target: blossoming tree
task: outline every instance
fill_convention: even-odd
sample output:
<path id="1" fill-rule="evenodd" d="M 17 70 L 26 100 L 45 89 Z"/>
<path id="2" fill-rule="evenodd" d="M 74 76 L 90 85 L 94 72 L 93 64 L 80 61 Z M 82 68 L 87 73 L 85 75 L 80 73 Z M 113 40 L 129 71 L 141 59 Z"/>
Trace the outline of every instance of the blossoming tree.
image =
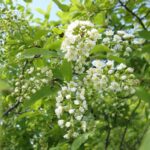
<path id="1" fill-rule="evenodd" d="M 45 150 L 136 150 L 145 150 L 150 148 L 149 143 L 144 141 L 149 139 L 148 131 L 150 123 L 150 109 L 149 105 L 150 101 L 150 70 L 149 66 L 150 62 L 149 47 L 150 34 L 149 27 L 149 2 L 142 0 L 131 1 L 127 0 L 98 0 L 94 1 L 90 0 L 73 0 L 67 5 L 57 0 L 53 0 L 61 10 L 58 13 L 59 21 L 50 21 L 50 12 L 52 5 L 51 1 L 47 8 L 46 12 L 40 9 L 36 10 L 44 15 L 44 21 L 33 17 L 30 9 L 19 4 L 15 5 L 13 1 L 9 0 L 0 2 L 1 7 L 0 22 L 1 32 L 0 65 L 1 75 L 0 86 L 1 110 L 0 126 L 1 130 L 0 146 L 2 150 L 29 150 L 31 149 L 36 150 L 40 149 Z M 25 0 L 29 4 L 32 0 Z M 146 133 L 147 139 L 143 141 Z"/>

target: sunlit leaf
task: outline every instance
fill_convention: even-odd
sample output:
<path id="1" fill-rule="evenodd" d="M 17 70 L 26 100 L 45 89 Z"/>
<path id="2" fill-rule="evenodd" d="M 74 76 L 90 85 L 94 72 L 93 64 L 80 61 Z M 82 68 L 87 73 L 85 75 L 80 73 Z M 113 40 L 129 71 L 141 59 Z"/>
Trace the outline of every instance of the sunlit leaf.
<path id="1" fill-rule="evenodd" d="M 45 50 L 47 49 L 37 48 L 29 48 L 31 49 L 26 49 L 23 53 L 22 51 L 21 57 L 24 58 L 30 58 L 43 56 L 48 57 L 57 57 L 57 53 L 53 51 Z"/>
<path id="2" fill-rule="evenodd" d="M 139 150 L 149 150 L 150 148 L 150 129 L 146 134 L 142 142 L 142 144 Z"/>
<path id="3" fill-rule="evenodd" d="M 71 150 L 78 150 L 83 143 L 88 140 L 89 134 L 90 133 L 87 133 L 83 134 L 76 138 L 73 142 L 72 147 L 71 145 Z"/>
<path id="4" fill-rule="evenodd" d="M 67 61 L 65 58 L 62 63 L 61 68 L 60 70 L 63 76 L 64 80 L 69 81 L 72 79 L 72 63 Z"/>
<path id="5" fill-rule="evenodd" d="M 145 90 L 143 87 L 139 87 L 139 89 L 138 87 L 136 93 L 139 98 L 145 101 L 150 103 L 150 95 L 149 91 Z"/>
<path id="6" fill-rule="evenodd" d="M 2 80 L 0 80 L 0 91 L 9 89 L 10 88 L 9 84 Z"/>
<path id="7" fill-rule="evenodd" d="M 105 52 L 109 52 L 110 50 L 107 46 L 103 45 L 96 45 L 91 51 L 90 53 L 92 54 L 97 53 Z"/>
<path id="8" fill-rule="evenodd" d="M 66 5 L 61 3 L 57 0 L 53 0 L 62 11 L 68 11 L 69 9 L 70 8 Z"/>
<path id="9" fill-rule="evenodd" d="M 141 37 L 147 40 L 150 40 L 150 31 L 143 30 L 145 31 L 140 31 L 139 33 L 140 37 Z"/>
<path id="10" fill-rule="evenodd" d="M 125 63 L 126 62 L 124 58 L 123 60 L 123 58 L 111 55 L 110 56 L 109 54 L 108 59 L 113 60 L 119 63 Z"/>

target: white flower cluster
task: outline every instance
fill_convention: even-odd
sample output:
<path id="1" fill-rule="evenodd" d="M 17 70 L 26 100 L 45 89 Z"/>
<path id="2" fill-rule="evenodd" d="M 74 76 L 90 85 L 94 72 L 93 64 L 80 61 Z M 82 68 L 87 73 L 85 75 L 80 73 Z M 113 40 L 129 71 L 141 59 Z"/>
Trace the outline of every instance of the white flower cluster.
<path id="1" fill-rule="evenodd" d="M 64 128 L 67 133 L 64 136 L 64 138 L 69 139 L 78 136 L 80 132 L 85 132 L 86 130 L 86 121 L 84 121 L 84 115 L 87 109 L 87 104 L 85 96 L 85 90 L 79 83 L 72 81 L 70 81 L 65 87 L 64 85 L 60 91 L 58 91 L 58 94 L 56 98 L 56 107 L 55 112 L 58 119 L 58 126 L 59 124 L 60 128 Z"/>
<path id="2" fill-rule="evenodd" d="M 12 96 L 16 96 L 18 101 L 26 100 L 30 100 L 30 95 L 36 93 L 39 89 L 40 91 L 41 87 L 48 83 L 49 83 L 49 82 L 52 78 L 53 75 L 51 70 L 47 67 L 39 68 L 31 67 L 25 71 L 24 74 L 25 75 L 20 75 L 19 78 L 16 79 L 14 83 L 15 87 L 14 92 L 13 91 Z"/>
<path id="3" fill-rule="evenodd" d="M 111 52 L 111 54 L 118 56 L 129 56 L 133 50 L 132 45 L 138 45 L 138 46 L 143 44 L 145 41 L 144 39 L 140 38 L 134 38 L 136 37 L 132 34 L 130 34 L 124 31 L 117 31 L 116 35 L 112 30 L 108 30 L 104 32 L 101 36 L 101 42 L 105 45 L 106 45 L 110 48 Z"/>
<path id="4" fill-rule="evenodd" d="M 128 117 L 128 110 L 129 100 L 131 103 L 138 100 L 138 98 L 135 94 L 135 89 L 136 87 L 139 83 L 139 81 L 135 79 L 135 77 L 133 73 L 133 68 L 129 67 L 122 63 L 118 65 L 115 65 L 113 61 L 108 60 L 107 62 L 105 61 L 95 60 L 92 62 L 93 66 L 94 67 L 89 68 L 86 75 L 83 80 L 84 82 L 84 87 L 86 87 L 86 92 L 89 99 L 88 104 L 89 105 L 95 110 L 96 109 L 99 114 L 100 118 L 105 121 L 105 119 L 102 114 L 106 114 L 111 117 L 110 118 L 113 123 L 114 120 L 116 115 L 115 114 L 117 113 L 118 118 L 123 119 L 124 121 L 125 117 Z"/>
<path id="5" fill-rule="evenodd" d="M 85 63 L 86 58 L 89 57 L 89 53 L 92 48 L 96 45 L 96 42 L 99 37 L 99 33 L 98 32 L 94 27 L 94 25 L 89 21 L 82 21 L 76 20 L 78 21 L 75 21 L 68 26 L 68 28 L 65 33 L 65 37 L 63 42 L 61 46 L 62 51 L 65 53 L 65 58 L 69 61 L 74 61 L 75 63 L 75 70 L 78 74 L 78 72 L 82 72 L 84 71 L 84 67 L 83 66 Z"/>
<path id="6" fill-rule="evenodd" d="M 84 82 L 87 88 L 96 90 L 98 93 L 102 95 L 108 93 L 122 93 L 127 96 L 127 95 L 131 95 L 135 93 L 135 86 L 137 83 L 137 81 L 132 73 L 133 73 L 133 69 L 129 67 L 129 68 L 124 64 L 122 63 L 116 66 L 115 67 L 114 62 L 109 60 L 106 62 L 98 60 L 95 60 L 92 62 L 93 66 L 88 71 L 87 69 L 87 74 L 85 78 L 84 77 Z"/>

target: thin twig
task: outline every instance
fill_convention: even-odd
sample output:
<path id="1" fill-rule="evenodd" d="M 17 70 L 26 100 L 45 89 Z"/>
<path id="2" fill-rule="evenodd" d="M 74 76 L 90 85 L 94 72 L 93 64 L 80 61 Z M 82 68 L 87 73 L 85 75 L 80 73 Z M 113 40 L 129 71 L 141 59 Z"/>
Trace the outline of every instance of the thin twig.
<path id="1" fill-rule="evenodd" d="M 18 107 L 21 102 L 18 100 L 16 103 L 3 113 L 3 116 L 7 116 L 11 111 Z"/>
<path id="2" fill-rule="evenodd" d="M 131 10 L 130 11 L 129 6 L 128 8 L 126 4 L 122 4 L 124 3 L 120 0 L 118 0 L 122 7 L 124 7 L 130 14 L 136 18 L 141 25 L 144 30 L 148 30 L 147 29 L 144 24 L 141 18 Z"/>
<path id="3" fill-rule="evenodd" d="M 121 150 L 122 150 L 124 141 L 128 128 L 129 125 L 133 116 L 135 113 L 141 102 L 141 100 L 139 100 L 138 104 L 136 106 L 133 110 L 130 116 L 125 128 L 121 139 L 120 146 L 119 145 L 120 149 Z"/>
<path id="4" fill-rule="evenodd" d="M 7 116 L 7 115 L 21 104 L 21 100 L 20 99 L 16 101 L 16 103 L 6 110 L 3 114 L 3 116 Z M 24 75 L 25 70 L 28 64 L 28 60 L 26 60 L 24 66 L 23 66 L 21 74 Z M 19 94 L 21 94 L 22 93 L 21 86 L 20 84 L 20 89 Z"/>
<path id="5" fill-rule="evenodd" d="M 107 124 L 108 131 L 107 129 L 107 134 L 105 142 L 105 150 L 107 150 L 110 143 L 110 136 L 111 130 L 109 120 L 109 116 L 104 113 L 104 116 L 106 120 L 108 125 Z"/>
<path id="6" fill-rule="evenodd" d="M 138 138 L 137 139 L 133 146 L 134 148 L 137 144 L 140 145 L 141 143 L 141 142 L 143 139 L 149 128 L 150 122 L 149 122 L 145 128 L 142 135 Z"/>
<path id="7" fill-rule="evenodd" d="M 110 137 L 111 129 L 112 128 L 108 127 L 107 136 L 105 142 L 105 150 L 107 150 L 108 147 L 110 142 Z"/>

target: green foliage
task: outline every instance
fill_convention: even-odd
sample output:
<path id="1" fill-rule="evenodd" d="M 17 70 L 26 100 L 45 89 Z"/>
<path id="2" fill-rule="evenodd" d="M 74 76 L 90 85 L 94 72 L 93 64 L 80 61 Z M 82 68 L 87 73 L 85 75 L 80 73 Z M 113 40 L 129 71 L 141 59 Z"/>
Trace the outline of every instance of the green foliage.
<path id="1" fill-rule="evenodd" d="M 70 0 L 70 4 L 64 4 L 63 1 L 53 0 L 53 1 L 60 9 L 57 13 L 59 20 L 54 22 L 50 20 L 52 5 L 52 0 L 44 11 L 36 7 L 37 12 L 43 15 L 44 19 L 34 18 L 28 6 L 33 0 L 24 0 L 27 5 L 25 7 L 20 4 L 15 5 L 13 0 L 4 0 L 0 2 L 0 87 L 0 149 L 5 150 L 104 150 L 149 150 L 150 146 L 149 142 L 150 138 L 148 129 L 150 121 L 150 52 L 150 34 L 149 27 L 150 23 L 149 2 L 146 0 L 136 0 L 136 2 L 132 0 L 123 1 L 119 0 Z M 76 60 L 72 60 L 68 61 L 65 52 L 68 47 L 63 51 L 62 44 L 66 37 L 65 32 L 69 24 L 77 20 L 91 21 L 94 25 L 94 27 L 100 36 L 86 57 L 81 61 L 82 54 L 78 48 L 79 54 Z M 78 103 L 81 103 L 81 98 L 84 103 L 86 98 L 88 108 L 83 116 L 82 121 L 77 121 L 74 116 L 66 112 L 72 108 L 78 109 L 82 112 L 84 108 L 80 108 Z M 61 128 L 58 123 L 60 119 L 72 122 L 76 120 L 72 131 L 77 134 L 72 138 L 64 138 L 64 135 L 68 134 L 66 124 Z M 117 41 L 113 40 L 112 35 L 106 36 L 106 32 L 111 29 L 122 38 L 119 46 L 115 49 Z M 59 118 L 57 117 L 56 102 L 57 97 L 65 106 L 61 113 L 67 113 Z M 113 59 L 115 66 L 120 65 L 134 68 L 134 73 L 131 68 L 117 69 L 117 66 L 110 70 L 112 63 L 105 67 L 102 65 Z M 127 33 L 134 33 L 135 37 L 131 37 L 127 40 L 116 32 L 120 30 L 124 31 Z M 84 41 L 82 47 L 86 43 L 85 30 L 75 31 L 81 33 L 79 36 Z M 80 40 L 76 43 L 72 42 L 75 39 L 70 39 L 67 44 L 71 41 L 75 55 Z M 121 90 L 116 92 L 117 88 L 116 82 L 122 88 L 126 85 L 126 90 L 131 87 L 130 93 Z M 84 133 L 80 131 L 81 127 L 80 122 L 87 123 L 87 127 Z M 83 67 L 82 73 L 76 71 L 75 67 L 82 66 L 82 61 L 86 61 Z M 112 91 L 107 87 L 112 83 L 116 86 Z M 143 39 L 135 44 L 133 39 Z M 97 69 L 96 65 L 101 65 L 101 70 Z M 130 52 L 125 54 L 127 46 Z M 97 61 L 93 68 L 93 59 Z M 107 78 L 107 86 L 103 79 Z M 87 45 L 87 50 L 92 45 Z M 103 86 L 98 87 L 99 82 Z M 90 81 L 94 81 L 94 86 Z M 104 43 L 103 38 L 106 38 Z M 136 93 L 133 89 L 136 88 Z"/>
<path id="2" fill-rule="evenodd" d="M 71 150 L 78 150 L 83 143 L 85 143 L 85 141 L 87 141 L 90 134 L 91 133 L 86 133 L 84 134 L 79 136 L 78 138 L 73 141 L 71 148 Z"/>
<path id="3" fill-rule="evenodd" d="M 60 65 L 60 70 L 64 79 L 64 80 L 69 81 L 71 81 L 72 77 L 72 66 L 71 62 L 69 62 L 65 59 L 64 59 L 61 66 Z"/>

